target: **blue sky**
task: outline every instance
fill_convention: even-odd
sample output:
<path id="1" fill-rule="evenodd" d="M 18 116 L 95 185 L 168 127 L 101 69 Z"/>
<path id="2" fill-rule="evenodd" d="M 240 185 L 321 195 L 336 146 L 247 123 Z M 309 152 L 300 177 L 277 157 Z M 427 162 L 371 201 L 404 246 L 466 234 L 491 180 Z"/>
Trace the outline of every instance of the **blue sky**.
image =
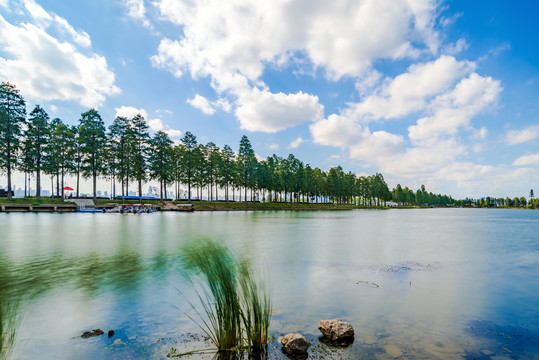
<path id="1" fill-rule="evenodd" d="M 38 104 L 67 123 L 76 124 L 82 112 L 96 106 L 108 126 L 116 116 L 143 113 L 153 130 L 166 130 L 176 141 L 189 130 L 202 142 L 214 141 L 219 147 L 228 144 L 236 149 L 243 133 L 249 137 L 257 154 L 264 158 L 274 153 L 283 157 L 292 152 L 306 163 L 326 170 L 336 165 L 359 174 L 382 172 L 391 188 L 398 183 L 417 189 L 422 183 L 432 192 L 450 194 L 457 198 L 488 196 L 528 196 L 530 188 L 539 188 L 539 116 L 536 105 L 539 93 L 538 39 L 539 27 L 534 18 L 539 5 L 532 1 L 513 4 L 502 1 L 480 2 L 475 1 L 381 0 L 332 1 L 310 0 L 260 2 L 255 0 L 228 1 L 134 0 L 112 0 L 76 1 L 0 0 L 0 80 L 15 83 L 27 101 L 28 111 Z"/>

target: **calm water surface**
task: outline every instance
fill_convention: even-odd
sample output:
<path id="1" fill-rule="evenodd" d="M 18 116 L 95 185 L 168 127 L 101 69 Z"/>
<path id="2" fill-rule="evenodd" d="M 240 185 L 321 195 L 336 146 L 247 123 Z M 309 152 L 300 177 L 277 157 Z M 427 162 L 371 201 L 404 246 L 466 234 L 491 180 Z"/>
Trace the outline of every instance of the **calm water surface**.
<path id="1" fill-rule="evenodd" d="M 163 213 L 142 215 L 97 214 L 0 214 L 0 296 L 17 300 L 22 320 L 17 330 L 17 343 L 13 359 L 44 359 L 163 358 L 174 348 L 180 352 L 208 347 L 199 330 L 185 314 L 192 313 L 188 300 L 194 294 L 180 274 L 179 248 L 189 240 L 206 237 L 222 241 L 237 253 L 252 257 L 261 269 L 261 276 L 269 280 L 275 312 L 272 325 L 275 336 L 289 332 L 302 332 L 313 344 L 310 350 L 312 358 L 387 359 L 407 357 L 413 359 L 539 359 L 539 211 L 462 209 L 428 209 L 418 210 L 303 212 L 265 212 Z M 352 323 L 356 331 L 356 341 L 348 348 L 333 348 L 319 343 L 317 325 L 320 319 L 340 317 Z M 116 331 L 113 337 L 80 338 L 82 332 L 98 328 Z"/>

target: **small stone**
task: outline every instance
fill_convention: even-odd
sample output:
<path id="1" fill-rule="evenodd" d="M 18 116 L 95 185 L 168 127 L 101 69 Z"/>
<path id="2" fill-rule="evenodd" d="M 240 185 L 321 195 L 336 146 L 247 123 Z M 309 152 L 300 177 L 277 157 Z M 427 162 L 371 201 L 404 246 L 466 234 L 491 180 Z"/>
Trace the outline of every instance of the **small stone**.
<path id="1" fill-rule="evenodd" d="M 99 336 L 105 333 L 100 329 L 95 329 L 91 331 L 87 331 L 85 332 L 80 336 L 83 338 L 87 338 L 97 336 Z"/>
<path id="2" fill-rule="evenodd" d="M 480 351 L 484 354 L 484 355 L 489 356 L 494 354 L 494 352 L 485 349 L 485 350 Z"/>
<path id="3" fill-rule="evenodd" d="M 306 353 L 310 345 L 304 336 L 298 333 L 291 333 L 279 338 L 280 343 L 283 345 L 283 352 L 290 354 L 301 354 Z"/>
<path id="4" fill-rule="evenodd" d="M 364 340 L 364 343 L 367 345 L 371 345 L 376 343 L 376 340 L 375 340 L 371 338 L 368 338 Z"/>
<path id="5" fill-rule="evenodd" d="M 396 346 L 391 344 L 384 347 L 384 348 L 387 354 L 393 357 L 399 357 L 403 355 L 403 352 Z"/>
<path id="6" fill-rule="evenodd" d="M 120 345 L 124 344 L 122 340 L 120 339 L 116 339 L 113 343 L 114 346 Z"/>
<path id="7" fill-rule="evenodd" d="M 333 319 L 329 320 L 321 320 L 318 325 L 318 327 L 322 334 L 327 338 L 333 341 L 344 340 L 349 340 L 353 339 L 355 334 L 353 328 L 351 324 L 340 319 Z"/>
<path id="8" fill-rule="evenodd" d="M 114 336 L 115 333 L 114 330 L 109 330 L 108 332 L 108 336 L 110 339 L 113 335 Z"/>

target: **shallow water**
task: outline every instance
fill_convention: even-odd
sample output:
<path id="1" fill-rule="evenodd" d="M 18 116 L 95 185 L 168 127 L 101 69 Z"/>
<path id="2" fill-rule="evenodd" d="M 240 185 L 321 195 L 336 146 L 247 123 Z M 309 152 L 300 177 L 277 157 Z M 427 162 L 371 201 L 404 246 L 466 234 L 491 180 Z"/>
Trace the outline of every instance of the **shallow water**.
<path id="1" fill-rule="evenodd" d="M 188 300 L 194 294 L 180 274 L 179 248 L 191 239 L 206 237 L 223 241 L 237 253 L 251 257 L 260 266 L 262 278 L 269 279 L 275 312 L 272 325 L 275 335 L 290 332 L 304 332 L 312 343 L 310 357 L 330 359 L 348 358 L 481 359 L 539 359 L 539 211 L 479 209 L 423 209 L 419 210 L 300 212 L 238 212 L 162 213 L 143 215 L 97 214 L 0 214 L 0 295 L 17 300 L 22 320 L 17 330 L 17 342 L 13 359 L 43 359 L 162 358 L 174 348 L 179 352 L 209 347 L 199 330 L 185 314 L 192 313 Z M 319 342 L 317 324 L 320 319 L 340 317 L 352 323 L 357 332 L 355 342 L 347 348 L 329 347 Z M 98 328 L 116 331 L 113 337 L 80 338 L 81 333 Z M 209 353 L 190 358 L 213 358 Z"/>

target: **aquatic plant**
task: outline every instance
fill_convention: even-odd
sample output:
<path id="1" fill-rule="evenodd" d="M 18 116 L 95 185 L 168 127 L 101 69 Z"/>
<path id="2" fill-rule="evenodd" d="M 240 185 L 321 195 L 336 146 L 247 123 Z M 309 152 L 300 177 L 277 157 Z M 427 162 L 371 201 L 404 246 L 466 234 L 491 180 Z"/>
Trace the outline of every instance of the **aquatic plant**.
<path id="1" fill-rule="evenodd" d="M 5 263 L 0 258 L 0 277 L 3 281 L 0 281 L 0 359 L 9 359 L 13 350 L 15 345 L 16 335 L 21 319 L 19 312 L 19 307 L 20 303 L 10 290 L 10 286 L 13 282 L 10 274 Z"/>
<path id="2" fill-rule="evenodd" d="M 201 305 L 206 316 L 201 316 L 196 307 L 192 306 L 202 322 L 201 324 L 191 317 L 210 338 L 218 350 L 234 350 L 241 346 L 242 339 L 241 334 L 241 308 L 240 301 L 237 291 L 237 263 L 227 248 L 224 245 L 205 239 L 187 244 L 183 249 L 183 261 L 188 280 L 193 280 L 192 273 L 203 275 L 207 286 L 197 293 Z"/>
<path id="3" fill-rule="evenodd" d="M 260 286 L 255 280 L 252 275 L 251 263 L 247 260 L 243 260 L 240 264 L 239 279 L 241 289 L 242 311 L 242 318 L 246 334 L 247 344 L 249 351 L 257 353 L 263 350 L 269 341 L 269 332 L 271 320 L 272 307 L 270 298 L 264 286 Z"/>
<path id="4" fill-rule="evenodd" d="M 264 286 L 257 283 L 252 273 L 252 269 L 249 261 L 245 259 L 238 261 L 232 254 L 225 245 L 208 239 L 201 239 L 188 244 L 182 248 L 183 271 L 185 276 L 195 288 L 198 298 L 203 310 L 199 312 L 192 302 L 191 306 L 198 317 L 198 320 L 188 315 L 206 334 L 219 351 L 234 351 L 246 349 L 250 352 L 261 352 L 269 342 L 269 332 L 272 308 L 269 295 Z M 203 283 L 196 283 L 200 275 L 203 279 Z"/>

